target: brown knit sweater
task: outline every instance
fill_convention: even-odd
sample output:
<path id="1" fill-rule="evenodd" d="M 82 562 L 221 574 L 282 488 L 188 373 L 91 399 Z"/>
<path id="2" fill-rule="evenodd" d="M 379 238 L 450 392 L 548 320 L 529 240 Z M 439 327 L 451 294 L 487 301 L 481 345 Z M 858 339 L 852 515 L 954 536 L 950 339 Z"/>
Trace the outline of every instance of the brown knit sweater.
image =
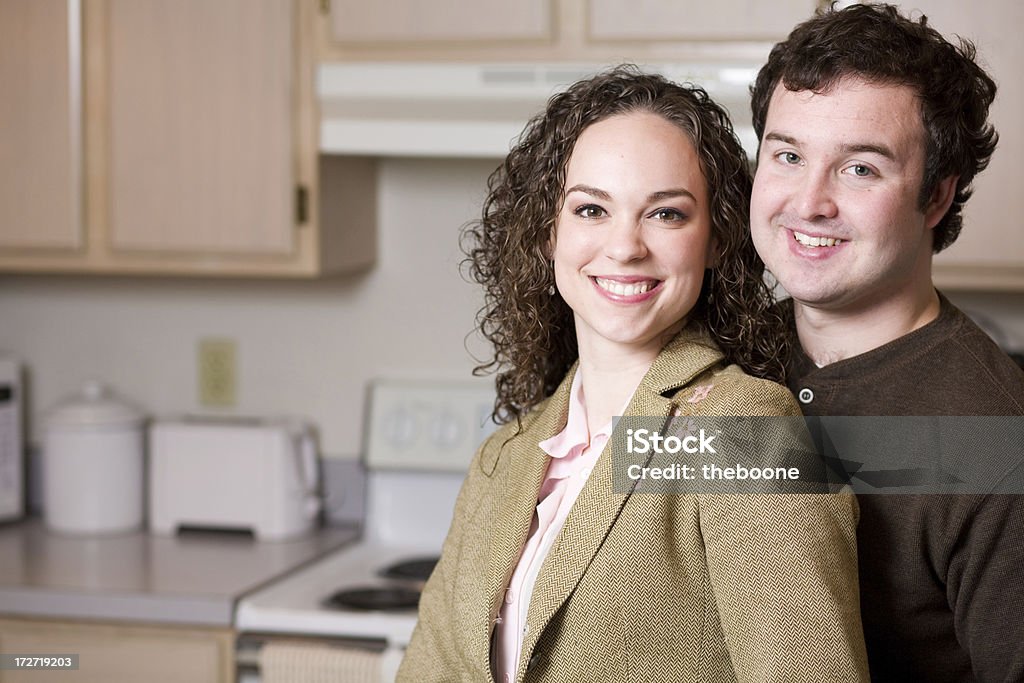
<path id="1" fill-rule="evenodd" d="M 1024 495 L 861 495 L 858 543 L 862 611 L 872 679 L 876 681 L 923 682 L 1024 681 Z M 790 362 L 788 383 L 807 415 L 1024 416 L 1024 373 L 966 316 L 942 296 L 938 319 L 903 337 L 868 352 L 818 369 L 800 350 Z M 785 303 L 792 322 L 792 304 Z M 1017 456 L 1024 469 L 1024 453 Z"/>

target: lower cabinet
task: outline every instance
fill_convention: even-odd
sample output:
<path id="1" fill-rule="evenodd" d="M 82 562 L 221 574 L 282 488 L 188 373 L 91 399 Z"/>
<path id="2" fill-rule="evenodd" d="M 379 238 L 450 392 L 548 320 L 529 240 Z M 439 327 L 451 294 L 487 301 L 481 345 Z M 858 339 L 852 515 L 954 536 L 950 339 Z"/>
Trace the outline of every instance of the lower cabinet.
<path id="1" fill-rule="evenodd" d="M 78 655 L 79 669 L 73 672 L 58 670 L 0 670 L 0 683 L 29 682 L 33 683 L 74 681 L 78 683 L 233 683 L 235 679 L 233 630 L 226 628 L 152 626 L 130 623 L 67 621 L 2 618 L 0 622 L 0 653 L 7 655 Z"/>

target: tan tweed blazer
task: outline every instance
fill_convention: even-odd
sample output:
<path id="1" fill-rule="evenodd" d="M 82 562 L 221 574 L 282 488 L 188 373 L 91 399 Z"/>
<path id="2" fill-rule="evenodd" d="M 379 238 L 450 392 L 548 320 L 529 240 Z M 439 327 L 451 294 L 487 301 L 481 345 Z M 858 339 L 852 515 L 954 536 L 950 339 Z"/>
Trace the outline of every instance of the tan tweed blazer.
<path id="1" fill-rule="evenodd" d="M 859 612 L 855 549 L 856 503 L 851 495 L 613 495 L 610 449 L 605 448 L 539 573 L 529 608 L 518 682 L 784 682 L 867 681 L 866 662 Z M 406 683 L 491 681 L 490 650 L 493 622 L 530 526 L 548 457 L 537 444 L 565 427 L 572 370 L 552 397 L 524 418 L 520 432 L 513 423 L 496 432 L 477 453 L 461 491 L 441 559 L 422 596 L 418 623 L 397 679 Z M 800 414 L 791 394 L 780 385 L 749 377 L 735 366 L 725 366 L 722 353 L 694 324 L 679 334 L 659 355 L 633 396 L 628 415 L 667 416 L 677 409 L 692 415 L 751 415 Z M 696 386 L 715 385 L 702 401 L 689 403 Z"/>

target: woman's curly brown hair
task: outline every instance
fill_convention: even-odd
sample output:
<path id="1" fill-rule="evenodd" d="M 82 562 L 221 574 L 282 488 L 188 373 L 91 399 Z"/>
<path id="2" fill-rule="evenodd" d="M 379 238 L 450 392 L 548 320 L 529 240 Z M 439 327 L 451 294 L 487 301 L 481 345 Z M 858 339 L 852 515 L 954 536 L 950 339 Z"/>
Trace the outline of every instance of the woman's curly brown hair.
<path id="1" fill-rule="evenodd" d="M 490 177 L 481 219 L 466 226 L 461 238 L 470 277 L 485 287 L 485 303 L 477 318 L 479 330 L 494 345 L 494 358 L 474 368 L 477 375 L 497 371 L 494 419 L 502 423 L 515 419 L 553 393 L 578 355 L 573 313 L 560 295 L 550 293 L 555 278 L 545 252 L 563 201 L 565 169 L 577 139 L 588 126 L 612 116 L 641 111 L 657 114 L 678 125 L 696 147 L 708 188 L 712 233 L 717 249 L 717 264 L 706 272 L 701 294 L 690 316 L 702 320 L 727 357 L 752 375 L 780 381 L 784 373 L 785 324 L 774 308 L 772 293 L 762 280 L 764 266 L 754 249 L 747 230 L 751 179 L 745 155 L 725 111 L 699 87 L 673 83 L 660 76 L 642 73 L 634 66 L 621 66 L 577 83 L 549 100 L 546 110 L 532 119 L 503 163 Z"/>

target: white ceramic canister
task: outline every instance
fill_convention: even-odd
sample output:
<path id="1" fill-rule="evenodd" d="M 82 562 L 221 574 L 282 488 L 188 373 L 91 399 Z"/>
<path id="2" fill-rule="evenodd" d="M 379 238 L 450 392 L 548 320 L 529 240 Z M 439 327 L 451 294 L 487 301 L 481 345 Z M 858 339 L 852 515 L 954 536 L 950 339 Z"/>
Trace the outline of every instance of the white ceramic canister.
<path id="1" fill-rule="evenodd" d="M 76 534 L 118 533 L 139 529 L 142 525 L 144 505 L 144 414 L 137 408 L 115 396 L 109 388 L 97 381 L 89 381 L 75 394 L 58 403 L 46 417 L 43 445 L 44 471 L 44 517 L 48 528 L 58 532 Z"/>

